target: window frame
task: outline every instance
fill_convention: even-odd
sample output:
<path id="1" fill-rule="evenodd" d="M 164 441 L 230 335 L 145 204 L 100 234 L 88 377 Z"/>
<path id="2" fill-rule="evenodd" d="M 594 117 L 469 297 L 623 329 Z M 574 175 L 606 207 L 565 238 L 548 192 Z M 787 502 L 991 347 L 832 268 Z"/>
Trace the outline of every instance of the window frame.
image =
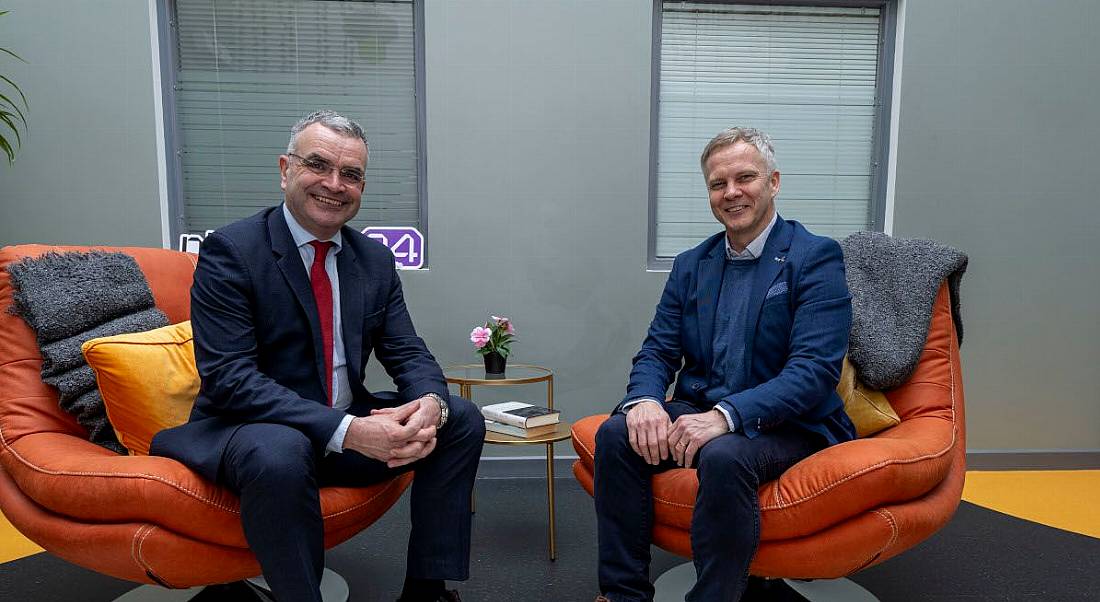
<path id="1" fill-rule="evenodd" d="M 182 152 L 180 146 L 180 127 L 177 112 L 177 101 L 176 92 L 178 88 L 175 65 L 178 58 L 176 48 L 178 31 L 174 17 L 178 0 L 157 0 L 157 15 L 161 72 L 167 188 L 168 193 L 167 206 L 169 213 L 168 223 L 170 240 L 174 248 L 181 234 L 196 234 L 203 236 L 205 232 L 189 232 L 185 231 L 186 219 L 184 208 L 182 173 Z M 425 43 L 424 25 L 425 19 L 424 0 L 412 0 L 414 37 L 414 97 L 416 121 L 417 166 L 416 164 L 418 220 L 417 228 L 424 236 L 424 262 L 422 270 L 428 269 L 428 177 L 427 173 Z M 286 123 L 288 132 L 292 123 Z"/>
<path id="2" fill-rule="evenodd" d="M 899 0 L 690 0 L 700 4 L 729 4 L 824 7 L 878 8 L 880 12 L 879 39 L 879 54 L 877 59 L 875 115 L 873 119 L 873 136 L 871 144 L 871 194 L 869 208 L 871 228 L 881 233 L 885 226 L 887 178 L 886 169 L 889 157 L 892 92 L 895 46 Z M 658 159 L 662 37 L 664 0 L 653 0 L 651 63 L 650 136 L 647 256 L 647 270 L 652 271 L 670 271 L 675 257 L 657 257 L 657 217 Z"/>

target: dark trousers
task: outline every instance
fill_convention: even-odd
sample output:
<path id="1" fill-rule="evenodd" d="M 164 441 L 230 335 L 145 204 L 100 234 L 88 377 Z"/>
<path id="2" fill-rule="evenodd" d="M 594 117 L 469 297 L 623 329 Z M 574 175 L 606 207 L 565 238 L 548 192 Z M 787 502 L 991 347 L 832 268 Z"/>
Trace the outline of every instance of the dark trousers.
<path id="1" fill-rule="evenodd" d="M 484 438 L 484 422 L 476 406 L 461 397 L 451 396 L 449 422 L 438 432 L 436 449 L 426 458 L 396 469 L 352 451 L 318 456 L 307 437 L 292 427 L 260 422 L 240 427 L 231 439 L 223 457 L 219 481 L 240 496 L 242 522 L 246 538 L 275 597 L 281 601 L 320 601 L 319 583 L 324 566 L 323 526 L 319 489 L 323 486 L 368 486 L 412 469 L 416 472 L 411 495 L 411 529 L 407 561 L 407 576 L 424 579 L 468 579 L 471 521 L 470 499 Z M 354 404 L 348 413 L 366 416 L 370 408 L 363 404 Z"/>
<path id="2" fill-rule="evenodd" d="M 750 439 L 739 432 L 723 434 L 704 445 L 695 458 L 699 486 L 691 526 L 691 545 L 698 580 L 687 596 L 687 601 L 722 602 L 739 600 L 746 585 L 749 567 L 759 542 L 760 526 L 758 491 L 760 485 L 774 479 L 791 466 L 825 446 L 822 438 L 793 427 L 779 427 Z M 614 414 L 601 427 L 596 435 L 594 496 L 597 516 L 599 562 L 598 573 L 600 590 L 614 602 L 653 600 L 654 589 L 649 580 L 650 547 L 654 513 L 651 476 L 678 467 L 671 459 L 653 467 L 630 447 L 625 414 Z M 673 421 L 680 415 L 702 411 L 687 403 L 674 401 L 664 404 Z"/>

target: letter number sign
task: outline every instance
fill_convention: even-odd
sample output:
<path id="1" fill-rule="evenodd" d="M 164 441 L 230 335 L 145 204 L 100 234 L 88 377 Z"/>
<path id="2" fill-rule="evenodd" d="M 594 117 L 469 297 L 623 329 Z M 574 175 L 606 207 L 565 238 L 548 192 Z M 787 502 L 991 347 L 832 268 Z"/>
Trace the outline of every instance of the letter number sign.
<path id="1" fill-rule="evenodd" d="M 389 248 L 393 252 L 398 269 L 420 269 L 423 265 L 423 255 L 424 241 L 423 236 L 418 229 L 411 227 L 376 227 L 366 227 L 361 231 L 368 237 L 376 240 Z"/>
<path id="2" fill-rule="evenodd" d="M 399 269 L 419 269 L 423 267 L 424 237 L 415 227 L 383 227 L 375 226 L 362 229 L 362 233 L 388 247 L 394 256 L 396 264 Z M 213 230 L 208 230 L 201 234 L 192 233 L 180 235 L 178 250 L 198 254 L 201 243 Z"/>

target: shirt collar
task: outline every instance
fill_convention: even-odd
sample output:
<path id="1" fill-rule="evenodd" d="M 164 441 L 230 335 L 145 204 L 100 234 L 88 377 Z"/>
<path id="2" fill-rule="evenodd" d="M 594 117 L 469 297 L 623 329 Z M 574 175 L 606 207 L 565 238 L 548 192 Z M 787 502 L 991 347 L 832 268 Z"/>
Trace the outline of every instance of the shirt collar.
<path id="1" fill-rule="evenodd" d="M 725 245 L 727 259 L 732 260 L 749 260 L 758 258 L 762 253 L 767 239 L 777 220 L 778 213 L 773 211 L 773 216 L 768 224 L 765 228 L 754 240 L 749 243 L 743 251 L 739 253 L 732 248 L 727 235 L 723 237 Z"/>
<path id="2" fill-rule="evenodd" d="M 294 217 L 284 202 L 281 207 L 284 216 L 291 234 L 296 246 L 300 248 L 308 244 L 314 240 L 320 240 L 305 229 Z M 339 230 L 333 237 L 328 240 L 335 244 L 335 252 L 339 252 L 342 247 L 342 235 Z"/>

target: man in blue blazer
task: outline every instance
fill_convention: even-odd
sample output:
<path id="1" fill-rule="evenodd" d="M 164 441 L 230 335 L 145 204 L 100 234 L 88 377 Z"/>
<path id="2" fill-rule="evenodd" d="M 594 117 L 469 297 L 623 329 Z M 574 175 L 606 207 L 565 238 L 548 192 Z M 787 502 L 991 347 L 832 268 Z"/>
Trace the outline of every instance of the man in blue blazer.
<path id="1" fill-rule="evenodd" d="M 595 457 L 595 500 L 598 524 L 600 601 L 652 600 L 654 590 L 648 579 L 653 507 L 651 476 L 674 467 L 696 467 L 699 486 L 691 527 L 691 541 L 697 581 L 686 600 L 711 602 L 739 600 L 747 585 L 749 567 L 759 540 L 760 518 L 756 490 L 797 462 L 828 445 L 852 439 L 856 433 L 835 391 L 848 341 L 852 313 L 839 243 L 810 233 L 800 223 L 779 218 L 773 203 L 781 185 L 770 138 L 755 129 L 733 128 L 720 133 L 706 147 L 700 160 L 713 214 L 725 229 L 676 258 L 643 346 L 635 358 L 625 398 L 597 433 Z M 671 400 L 664 401 L 673 378 L 676 386 Z"/>
<path id="2" fill-rule="evenodd" d="M 445 590 L 444 579 L 463 580 L 468 577 L 471 518 L 470 497 L 483 442 L 484 423 L 475 405 L 449 393 L 441 369 L 413 328 L 390 250 L 345 225 L 359 210 L 368 151 L 361 126 L 328 110 L 306 116 L 293 127 L 287 154 L 278 157 L 285 203 L 217 230 L 204 240 L 193 279 L 191 315 L 201 388 L 187 424 L 157 434 L 151 453 L 174 458 L 240 495 L 243 530 L 278 601 L 321 601 L 319 582 L 325 564 L 319 486 L 365 486 L 414 468 L 416 472 L 411 499 L 412 525 L 402 602 L 459 600 L 456 592 Z M 397 394 L 371 394 L 363 384 L 365 364 L 372 351 L 397 385 Z"/>

